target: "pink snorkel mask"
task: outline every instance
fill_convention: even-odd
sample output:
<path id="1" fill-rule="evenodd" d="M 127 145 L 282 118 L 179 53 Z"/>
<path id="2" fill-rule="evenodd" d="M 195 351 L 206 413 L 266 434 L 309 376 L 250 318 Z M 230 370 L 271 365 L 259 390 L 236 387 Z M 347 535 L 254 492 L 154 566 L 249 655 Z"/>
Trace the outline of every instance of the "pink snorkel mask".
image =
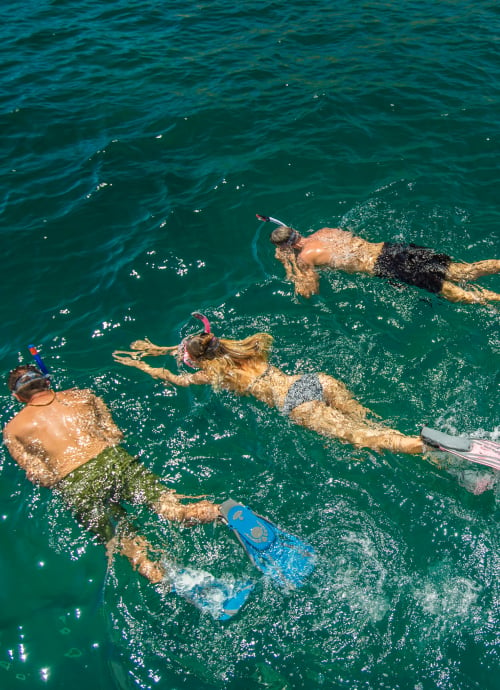
<path id="1" fill-rule="evenodd" d="M 187 338 L 184 338 L 181 343 L 181 351 L 183 363 L 192 368 L 199 368 L 190 358 L 187 350 L 186 343 Z M 209 321 L 207 317 L 202 314 L 198 312 L 193 312 L 192 316 L 202 321 L 204 328 L 203 335 L 211 334 L 211 326 Z"/>

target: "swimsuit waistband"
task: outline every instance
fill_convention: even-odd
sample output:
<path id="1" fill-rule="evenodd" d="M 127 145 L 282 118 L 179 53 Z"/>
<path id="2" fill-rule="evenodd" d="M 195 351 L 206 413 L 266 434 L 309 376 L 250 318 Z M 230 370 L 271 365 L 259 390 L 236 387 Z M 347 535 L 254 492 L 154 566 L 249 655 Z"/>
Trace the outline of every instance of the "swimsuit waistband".
<path id="1" fill-rule="evenodd" d="M 88 477 L 95 472 L 101 472 L 103 465 L 112 460 L 128 460 L 135 463 L 136 459 L 128 453 L 125 449 L 120 446 L 111 446 L 106 448 L 93 458 L 73 470 L 53 486 L 54 489 L 62 490 L 84 478 L 88 481 Z"/>

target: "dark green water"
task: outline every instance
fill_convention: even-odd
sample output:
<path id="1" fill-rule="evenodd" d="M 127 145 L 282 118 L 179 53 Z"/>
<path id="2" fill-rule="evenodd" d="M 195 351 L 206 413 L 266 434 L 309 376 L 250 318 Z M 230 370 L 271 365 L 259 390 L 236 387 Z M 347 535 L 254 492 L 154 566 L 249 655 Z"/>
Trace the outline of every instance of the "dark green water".
<path id="1" fill-rule="evenodd" d="M 167 345 L 199 327 L 188 317 L 194 309 L 207 312 L 218 334 L 237 338 L 262 329 L 276 337 L 272 362 L 290 372 L 323 370 L 343 380 L 361 401 L 402 432 L 416 433 L 424 422 L 449 431 L 498 438 L 499 312 L 489 307 L 455 305 L 413 288 L 401 289 L 365 276 L 323 275 L 321 295 L 308 301 L 295 298 L 255 213 L 271 214 L 302 230 L 341 225 L 372 241 L 393 240 L 426 244 L 465 261 L 499 257 L 499 9 L 487 0 L 430 2 L 226 2 L 6 2 L 1 34 L 0 110 L 2 159 L 0 195 L 3 271 L 1 367 L 5 374 L 20 361 L 30 361 L 26 346 L 34 340 L 52 370 L 57 387 L 86 386 L 103 396 L 127 434 L 127 446 L 183 493 L 239 498 L 316 546 L 319 566 L 304 588 L 285 594 L 263 580 L 239 617 L 223 627 L 173 595 L 163 599 L 120 558 L 107 571 L 104 553 L 46 491 L 31 486 L 3 448 L 0 457 L 0 688 L 212 690 L 347 688 L 351 690 L 488 690 L 498 687 L 499 661 L 498 488 L 474 496 L 478 468 L 439 468 L 406 456 L 359 451 L 300 429 L 257 402 L 203 389 L 175 390 L 113 363 L 111 352 L 145 336 Z M 184 562 L 224 576 L 258 576 L 224 526 L 183 529 L 153 520 L 145 512 L 138 515 L 152 541 Z M 4 389 L 3 424 L 19 409 Z M 500 292 L 500 276 L 483 279 L 480 284 Z"/>

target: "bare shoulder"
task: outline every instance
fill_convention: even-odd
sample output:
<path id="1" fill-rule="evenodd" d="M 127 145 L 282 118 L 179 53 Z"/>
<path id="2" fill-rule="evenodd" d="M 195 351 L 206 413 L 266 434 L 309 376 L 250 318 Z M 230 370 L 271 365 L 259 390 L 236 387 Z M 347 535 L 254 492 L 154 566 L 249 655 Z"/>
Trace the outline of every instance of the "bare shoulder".
<path id="1" fill-rule="evenodd" d="M 340 227 L 323 227 L 310 235 L 307 239 L 320 243 L 331 243 L 332 241 L 346 243 L 354 241 L 357 237 L 351 231 Z"/>
<path id="2" fill-rule="evenodd" d="M 84 389 L 72 388 L 61 391 L 57 391 L 57 398 L 62 402 L 89 402 L 97 397 L 90 389 Z"/>
<path id="3" fill-rule="evenodd" d="M 325 252 L 329 250 L 329 246 L 325 244 L 324 239 L 319 237 L 315 238 L 313 236 L 307 238 L 297 258 L 298 265 L 304 267 L 311 267 L 315 265 L 323 263 L 325 259 Z"/>
<path id="4" fill-rule="evenodd" d="M 20 455 L 23 451 L 23 440 L 26 436 L 26 429 L 16 424 L 16 420 L 12 420 L 3 428 L 3 441 L 11 456 L 17 461 Z"/>
<path id="5" fill-rule="evenodd" d="M 4 441 L 10 436 L 15 435 L 16 429 L 19 425 L 19 417 L 20 413 L 17 413 L 13 419 L 12 419 L 4 426 L 3 431 Z"/>
<path id="6" fill-rule="evenodd" d="M 23 407 L 15 413 L 13 417 L 6 423 L 3 429 L 4 433 L 15 433 L 17 429 L 25 426 L 27 420 L 30 416 L 27 407 L 23 405 Z"/>
<path id="7" fill-rule="evenodd" d="M 23 408 L 4 426 L 3 433 L 4 442 L 8 444 L 9 442 L 22 437 L 31 430 L 33 423 L 31 416 L 27 412 L 26 408 Z"/>
<path id="8" fill-rule="evenodd" d="M 344 234 L 350 232 L 338 227 L 334 228 L 330 227 L 323 227 L 313 233 L 309 237 L 313 238 L 322 239 L 329 239 L 336 236 L 340 233 Z"/>

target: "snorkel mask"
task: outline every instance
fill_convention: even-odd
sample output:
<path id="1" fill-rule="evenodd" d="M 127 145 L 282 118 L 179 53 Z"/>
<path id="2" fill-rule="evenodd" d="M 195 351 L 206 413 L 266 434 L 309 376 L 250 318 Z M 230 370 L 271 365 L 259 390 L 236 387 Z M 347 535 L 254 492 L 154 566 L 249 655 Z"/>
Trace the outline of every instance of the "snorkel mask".
<path id="1" fill-rule="evenodd" d="M 22 388 L 36 380 L 47 380 L 50 378 L 45 373 L 45 375 L 38 371 L 33 371 L 29 370 L 20 375 L 18 379 L 16 380 L 12 389 L 12 393 L 19 393 Z"/>
<path id="2" fill-rule="evenodd" d="M 292 232 L 291 232 L 290 236 L 286 242 L 280 243 L 280 246 L 291 247 L 297 242 L 301 235 L 294 229 L 290 228 Z M 273 223 L 278 226 L 290 227 L 287 224 L 271 216 L 267 216 L 259 214 L 256 214 L 256 217 L 260 220 L 264 222 L 269 222 Z"/>
<path id="3" fill-rule="evenodd" d="M 39 371 L 28 370 L 23 373 L 19 377 L 14 383 L 12 390 L 12 393 L 17 393 L 25 386 L 35 380 L 45 380 L 50 382 L 49 370 L 38 351 L 36 347 L 32 343 L 28 347 L 29 351 L 38 367 Z"/>
<path id="4" fill-rule="evenodd" d="M 198 365 L 191 360 L 187 348 L 187 341 L 191 339 L 194 336 L 190 336 L 185 338 L 181 341 L 179 354 L 186 365 L 192 368 L 199 368 Z M 207 335 L 211 334 L 211 326 L 207 317 L 198 312 L 193 312 L 192 316 L 202 321 L 204 329 L 199 335 Z M 219 339 L 212 335 L 212 337 L 206 349 L 206 352 L 210 352 L 210 350 L 214 350 L 219 344 Z"/>

